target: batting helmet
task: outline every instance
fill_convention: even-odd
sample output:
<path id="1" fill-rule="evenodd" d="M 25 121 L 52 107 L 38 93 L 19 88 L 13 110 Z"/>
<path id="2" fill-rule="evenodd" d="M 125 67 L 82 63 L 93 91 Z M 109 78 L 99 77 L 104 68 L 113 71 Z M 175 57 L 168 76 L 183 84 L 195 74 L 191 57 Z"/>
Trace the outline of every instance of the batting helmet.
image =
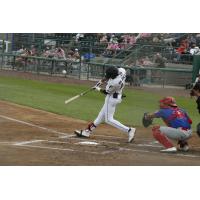
<path id="1" fill-rule="evenodd" d="M 159 102 L 164 104 L 168 106 L 177 107 L 175 99 L 172 97 L 164 97 L 164 98 L 159 101 Z"/>
<path id="2" fill-rule="evenodd" d="M 125 76 L 126 74 L 126 70 L 123 68 L 118 68 L 118 73 Z"/>
<path id="3" fill-rule="evenodd" d="M 106 71 L 105 75 L 106 79 L 111 79 L 109 78 L 113 79 L 117 77 L 118 75 L 118 69 L 115 67 L 110 67 L 106 69 Z"/>

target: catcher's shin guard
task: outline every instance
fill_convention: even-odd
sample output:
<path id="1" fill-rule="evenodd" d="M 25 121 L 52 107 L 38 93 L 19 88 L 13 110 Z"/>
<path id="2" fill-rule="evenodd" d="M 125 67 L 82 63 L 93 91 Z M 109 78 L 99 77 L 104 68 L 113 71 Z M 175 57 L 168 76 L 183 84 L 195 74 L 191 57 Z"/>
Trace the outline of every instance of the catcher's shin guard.
<path id="1" fill-rule="evenodd" d="M 154 126 L 152 130 L 154 138 L 165 147 L 168 148 L 174 147 L 174 146 L 171 141 L 166 137 L 168 136 L 166 136 L 162 133 L 161 132 L 159 128 L 161 127 L 157 126 L 155 128 Z"/>

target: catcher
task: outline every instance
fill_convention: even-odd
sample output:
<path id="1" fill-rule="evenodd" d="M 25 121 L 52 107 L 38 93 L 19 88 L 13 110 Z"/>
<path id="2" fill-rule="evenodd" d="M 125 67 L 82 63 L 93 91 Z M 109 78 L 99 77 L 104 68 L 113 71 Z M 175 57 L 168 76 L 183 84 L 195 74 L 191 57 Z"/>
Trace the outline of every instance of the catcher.
<path id="1" fill-rule="evenodd" d="M 189 148 L 187 140 L 191 137 L 192 133 L 191 127 L 192 121 L 186 112 L 178 107 L 173 97 L 165 97 L 159 101 L 159 104 L 160 110 L 157 111 L 151 114 L 145 113 L 143 121 L 147 120 L 146 124 L 143 125 L 145 126 L 150 125 L 154 117 L 155 118 L 160 118 L 164 121 L 167 126 L 158 126 L 160 125 L 153 126 L 152 130 L 154 138 L 166 148 L 160 151 L 163 152 L 175 152 L 178 150 L 177 149 L 170 140 L 178 140 L 179 150 L 186 151 L 190 150 L 189 149 Z"/>

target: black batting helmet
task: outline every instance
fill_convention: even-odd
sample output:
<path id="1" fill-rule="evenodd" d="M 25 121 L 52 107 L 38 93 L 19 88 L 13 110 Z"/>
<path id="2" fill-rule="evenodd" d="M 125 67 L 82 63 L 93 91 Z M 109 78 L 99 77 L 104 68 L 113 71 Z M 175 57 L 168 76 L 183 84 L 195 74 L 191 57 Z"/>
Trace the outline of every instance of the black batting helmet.
<path id="1" fill-rule="evenodd" d="M 111 79 L 109 78 L 113 79 L 117 77 L 118 75 L 118 68 L 112 66 L 112 67 L 107 68 L 106 71 L 105 75 L 106 79 Z"/>

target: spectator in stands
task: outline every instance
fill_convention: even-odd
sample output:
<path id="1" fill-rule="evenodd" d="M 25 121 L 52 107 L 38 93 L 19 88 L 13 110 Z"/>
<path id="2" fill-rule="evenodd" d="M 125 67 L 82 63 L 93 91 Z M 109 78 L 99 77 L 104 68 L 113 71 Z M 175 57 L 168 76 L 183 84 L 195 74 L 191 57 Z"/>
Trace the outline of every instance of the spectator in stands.
<path id="1" fill-rule="evenodd" d="M 180 43 L 180 45 L 176 50 L 176 56 L 177 54 L 176 60 L 178 61 L 182 61 L 180 60 L 184 57 L 182 56 L 188 53 L 189 46 L 188 37 L 187 37 L 183 39 L 182 39 Z"/>
<path id="2" fill-rule="evenodd" d="M 31 45 L 31 50 L 30 48 L 31 54 L 31 56 L 36 56 L 37 52 L 37 51 L 34 45 Z"/>
<path id="3" fill-rule="evenodd" d="M 71 49 L 67 51 L 67 57 L 69 60 L 73 59 L 74 51 Z"/>
<path id="4" fill-rule="evenodd" d="M 46 49 L 43 55 L 45 57 L 49 58 L 53 58 L 55 55 L 55 50 L 53 46 L 52 45 L 51 49 L 48 47 L 46 47 Z"/>
<path id="5" fill-rule="evenodd" d="M 172 44 L 176 41 L 175 38 L 171 37 L 173 38 L 164 38 L 163 41 L 164 43 L 169 45 L 170 47 L 174 46 Z"/>
<path id="6" fill-rule="evenodd" d="M 65 51 L 60 47 L 58 48 L 57 48 L 56 52 L 56 56 L 57 58 L 66 60 Z"/>
<path id="7" fill-rule="evenodd" d="M 111 43 L 115 41 L 116 39 L 114 34 L 112 34 L 109 41 Z"/>
<path id="8" fill-rule="evenodd" d="M 15 51 L 18 53 L 16 54 L 21 54 L 25 53 L 26 49 L 23 44 L 22 46 L 19 50 Z"/>
<path id="9" fill-rule="evenodd" d="M 106 49 L 102 54 L 103 57 L 111 58 L 113 55 L 113 51 L 109 49 Z"/>
<path id="10" fill-rule="evenodd" d="M 199 51 L 199 47 L 197 46 L 195 45 L 197 44 L 193 44 L 190 50 L 190 54 L 192 55 L 196 55 Z"/>
<path id="11" fill-rule="evenodd" d="M 107 47 L 106 50 L 109 50 L 105 52 L 110 54 L 108 55 L 112 55 L 111 56 L 116 54 L 119 49 L 120 51 L 120 49 L 119 45 L 117 41 L 113 40 L 113 42 L 109 42 Z"/>
<path id="12" fill-rule="evenodd" d="M 78 49 L 76 48 L 74 53 L 72 57 L 75 61 L 79 61 L 80 57 L 80 55 Z"/>
<path id="13" fill-rule="evenodd" d="M 155 35 L 152 40 L 154 44 L 155 43 L 159 43 L 161 41 L 159 37 L 157 36 L 159 35 Z"/>
<path id="14" fill-rule="evenodd" d="M 148 56 L 146 56 L 143 61 L 143 66 L 152 66 L 153 64 L 153 63 Z"/>
<path id="15" fill-rule="evenodd" d="M 77 42 L 81 41 L 84 37 L 84 34 L 82 33 L 78 33 L 75 38 L 76 43 Z"/>
<path id="16" fill-rule="evenodd" d="M 103 44 L 107 43 L 108 41 L 107 36 L 108 35 L 104 34 L 103 35 L 100 39 L 100 43 Z"/>
<path id="17" fill-rule="evenodd" d="M 196 39 L 194 35 L 189 35 L 189 45 L 192 46 L 194 45 L 192 44 L 196 44 Z"/>
<path id="18" fill-rule="evenodd" d="M 21 56 L 16 58 L 16 62 L 24 64 L 27 60 L 27 57 L 30 56 L 31 56 L 31 51 L 27 49 L 24 50 L 26 51 L 22 54 L 21 55 Z"/>
<path id="19" fill-rule="evenodd" d="M 161 57 L 163 56 L 159 53 L 157 53 L 154 58 L 154 63 L 156 63 L 156 66 L 160 68 L 161 68 L 165 67 L 166 59 L 167 58 Z"/>

